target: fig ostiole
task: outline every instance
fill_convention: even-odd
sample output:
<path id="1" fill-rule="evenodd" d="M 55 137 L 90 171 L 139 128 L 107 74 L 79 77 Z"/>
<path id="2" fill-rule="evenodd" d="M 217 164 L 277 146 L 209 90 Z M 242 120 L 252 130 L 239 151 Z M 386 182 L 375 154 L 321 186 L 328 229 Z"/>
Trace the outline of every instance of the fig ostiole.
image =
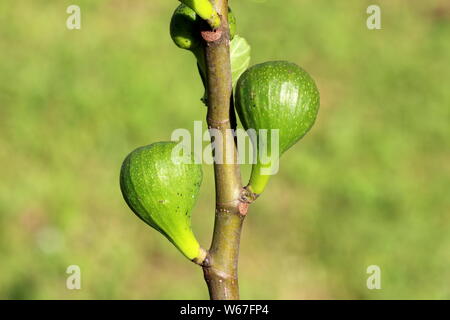
<path id="1" fill-rule="evenodd" d="M 247 188 L 250 192 L 260 195 L 264 190 L 271 175 L 269 168 L 277 167 L 280 156 L 297 142 L 310 130 L 314 123 L 319 109 L 320 99 L 319 92 L 315 83 L 311 76 L 296 64 L 285 61 L 270 61 L 250 67 L 239 79 L 236 88 L 235 101 L 236 109 L 243 127 L 247 130 L 254 129 L 256 134 L 256 139 L 252 139 L 253 146 L 258 152 L 257 162 L 253 165 L 251 175 Z M 271 145 L 271 131 L 278 129 L 278 149 Z M 260 154 L 265 154 L 270 159 L 276 159 L 269 162 L 260 160 Z M 266 132 L 260 129 L 266 129 L 268 134 L 266 139 L 261 139 L 260 132 Z M 271 154 L 277 149 L 278 155 Z"/>
<path id="2" fill-rule="evenodd" d="M 177 142 L 159 142 L 136 149 L 127 156 L 122 165 L 120 176 L 120 185 L 123 196 L 126 202 L 131 209 L 139 218 L 162 234 L 180 250 L 187 258 L 196 262 L 202 262 L 207 253 L 200 246 L 191 229 L 191 211 L 196 201 L 202 180 L 202 172 L 201 165 L 194 163 L 190 164 L 180 163 L 173 161 L 172 154 Z"/>

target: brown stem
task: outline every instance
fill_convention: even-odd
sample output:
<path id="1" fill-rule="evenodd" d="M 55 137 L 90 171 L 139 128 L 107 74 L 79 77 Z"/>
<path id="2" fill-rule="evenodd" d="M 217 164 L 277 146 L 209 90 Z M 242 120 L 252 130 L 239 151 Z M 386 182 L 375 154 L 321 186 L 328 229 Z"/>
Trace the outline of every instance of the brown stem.
<path id="1" fill-rule="evenodd" d="M 204 277 L 207 283 L 211 299 L 218 300 L 224 300 L 239 299 L 238 278 L 238 261 L 240 237 L 243 222 L 247 209 L 247 204 L 241 201 L 242 186 L 239 166 L 237 162 L 237 152 L 232 131 L 232 125 L 230 119 L 233 120 L 234 112 L 231 102 L 232 91 L 229 43 L 229 29 L 227 21 L 228 5 L 228 0 L 215 0 L 214 4 L 222 20 L 221 27 L 214 31 L 206 30 L 202 32 L 202 36 L 205 41 L 206 72 L 207 82 L 207 101 L 208 107 L 207 120 L 215 150 L 215 161 L 214 165 L 216 196 L 216 207 L 214 233 L 211 247 L 203 264 Z M 220 135 L 222 141 L 218 141 L 215 135 Z M 236 121 L 232 121 L 234 127 Z"/>

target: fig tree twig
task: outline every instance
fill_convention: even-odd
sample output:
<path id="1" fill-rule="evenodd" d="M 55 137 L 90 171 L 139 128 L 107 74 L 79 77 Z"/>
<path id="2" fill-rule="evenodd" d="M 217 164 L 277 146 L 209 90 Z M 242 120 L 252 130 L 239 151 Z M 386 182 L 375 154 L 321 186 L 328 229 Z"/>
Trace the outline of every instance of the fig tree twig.
<path id="1" fill-rule="evenodd" d="M 247 210 L 248 204 L 241 201 L 242 184 L 239 166 L 237 162 L 237 151 L 234 138 L 231 132 L 232 126 L 229 118 L 234 119 L 234 110 L 231 103 L 232 92 L 231 71 L 229 46 L 228 7 L 228 0 L 215 0 L 213 4 L 221 18 L 221 27 L 213 31 L 212 29 L 202 31 L 206 61 L 207 99 L 208 108 L 207 121 L 210 132 L 214 129 L 221 133 L 222 143 L 215 144 L 215 161 L 214 165 L 216 197 L 215 223 L 212 243 L 203 265 L 204 276 L 207 283 L 211 299 L 218 300 L 228 300 L 239 299 L 238 276 L 238 261 L 240 238 L 242 226 Z M 232 159 L 231 163 L 226 163 L 226 157 Z M 219 163 L 221 159 L 223 163 Z"/>

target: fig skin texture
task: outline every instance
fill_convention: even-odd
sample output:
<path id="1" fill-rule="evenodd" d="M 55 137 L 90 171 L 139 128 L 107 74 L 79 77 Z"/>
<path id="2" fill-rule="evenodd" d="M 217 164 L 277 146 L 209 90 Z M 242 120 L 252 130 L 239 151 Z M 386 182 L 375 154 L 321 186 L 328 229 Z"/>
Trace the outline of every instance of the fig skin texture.
<path id="1" fill-rule="evenodd" d="M 297 142 L 310 130 L 314 123 L 318 113 L 320 102 L 319 92 L 314 81 L 308 73 L 295 64 L 285 61 L 270 61 L 250 67 L 240 78 L 237 84 L 235 104 L 241 123 L 246 130 L 255 128 L 258 141 L 252 141 L 258 152 L 261 148 L 271 156 L 271 129 L 279 129 L 279 157 Z M 253 165 L 250 181 L 247 188 L 252 192 L 258 194 L 262 193 L 269 179 L 270 175 L 261 174 L 261 168 L 269 168 L 274 163 L 262 164 L 258 153 L 257 163 Z M 268 129 L 267 144 L 261 143 L 259 130 Z"/>
<path id="2" fill-rule="evenodd" d="M 122 165 L 120 176 L 120 186 L 124 199 L 133 212 L 146 223 L 161 233 L 175 245 L 188 259 L 192 260 L 202 255 L 200 246 L 191 229 L 191 211 L 197 199 L 202 180 L 202 172 L 201 165 L 195 164 L 176 163 L 172 161 L 172 152 L 177 143 L 173 142 L 159 142 L 136 149 L 127 156 Z"/>

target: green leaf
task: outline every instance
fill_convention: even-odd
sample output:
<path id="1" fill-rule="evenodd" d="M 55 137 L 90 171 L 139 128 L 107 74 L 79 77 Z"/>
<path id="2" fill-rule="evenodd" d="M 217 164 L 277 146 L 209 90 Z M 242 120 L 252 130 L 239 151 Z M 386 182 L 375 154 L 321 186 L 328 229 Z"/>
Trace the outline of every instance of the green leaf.
<path id="1" fill-rule="evenodd" d="M 251 56 L 251 48 L 247 41 L 242 37 L 236 35 L 230 44 L 231 69 L 232 71 L 232 83 L 234 88 L 239 78 L 247 69 L 249 65 Z"/>

